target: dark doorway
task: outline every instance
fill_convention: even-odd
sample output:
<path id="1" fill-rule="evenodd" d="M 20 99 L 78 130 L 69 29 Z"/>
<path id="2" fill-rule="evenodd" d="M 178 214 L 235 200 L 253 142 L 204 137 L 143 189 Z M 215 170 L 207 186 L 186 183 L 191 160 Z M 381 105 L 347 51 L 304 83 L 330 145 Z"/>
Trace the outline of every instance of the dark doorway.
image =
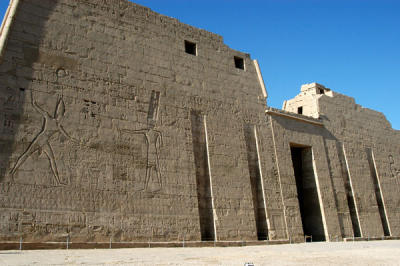
<path id="1" fill-rule="evenodd" d="M 312 241 L 325 241 L 325 234 L 318 194 L 313 165 L 312 151 L 311 147 L 306 147 L 295 145 L 291 145 L 291 151 L 292 159 L 296 182 L 299 203 L 303 228 L 304 234 L 307 240 L 311 239 L 310 236 L 312 237 Z"/>

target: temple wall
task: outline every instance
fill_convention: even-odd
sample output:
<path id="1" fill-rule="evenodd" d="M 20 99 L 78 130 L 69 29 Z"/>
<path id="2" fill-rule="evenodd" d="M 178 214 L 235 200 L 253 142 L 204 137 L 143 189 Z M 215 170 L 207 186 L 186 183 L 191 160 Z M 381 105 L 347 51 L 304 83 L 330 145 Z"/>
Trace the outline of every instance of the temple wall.
<path id="1" fill-rule="evenodd" d="M 305 161 L 307 165 L 305 180 L 312 179 L 316 185 L 310 186 L 318 197 L 325 241 L 334 241 L 353 236 L 360 230 L 360 236 L 400 235 L 400 133 L 393 129 L 382 114 L 356 105 L 354 99 L 311 85 L 305 85 L 300 95 L 286 103 L 283 111 L 266 108 L 266 93 L 255 63 L 248 54 L 233 50 L 224 44 L 221 36 L 189 26 L 125 0 L 24 0 L 19 3 L 3 50 L 0 65 L 0 241 L 15 240 L 22 236 L 25 241 L 39 242 L 64 240 L 67 235 L 74 241 L 168 241 L 284 240 L 298 242 L 304 241 L 304 229 L 291 148 L 308 148 L 311 152 Z M 299 105 L 304 107 L 302 115 L 297 114 Z"/>
<path id="2" fill-rule="evenodd" d="M 260 161 L 260 167 L 263 179 L 265 200 L 266 204 L 267 217 L 269 220 L 269 227 L 270 239 L 288 239 L 289 237 L 286 218 L 286 211 L 284 207 L 284 189 L 286 189 L 281 182 L 281 178 L 278 159 L 276 156 L 277 152 L 273 133 L 271 129 L 271 121 L 267 116 L 265 120 L 265 125 L 258 128 Z"/>
<path id="3" fill-rule="evenodd" d="M 191 115 L 192 110 L 207 118 L 209 169 L 211 173 L 214 198 L 213 206 L 218 240 L 251 240 L 256 238 L 253 208 L 242 128 L 245 120 L 259 125 L 261 116 L 248 115 L 256 112 L 262 114 L 264 104 L 258 98 L 262 93 L 255 68 L 249 55 L 227 48 L 220 36 L 194 28 L 140 6 L 124 1 L 28 1 L 20 1 L 0 66 L 2 127 L 0 136 L 1 148 L 1 233 L 8 237 L 24 232 L 26 238 L 34 240 L 55 239 L 69 233 L 74 240 L 91 241 L 109 240 L 110 235 L 117 240 L 200 240 L 198 199 Z M 185 52 L 185 40 L 196 43 L 197 56 Z M 234 55 L 244 60 L 245 70 L 235 68 Z"/>
<path id="4" fill-rule="evenodd" d="M 317 113 L 323 122 L 324 126 L 337 141 L 338 153 L 329 155 L 330 159 L 338 154 L 345 168 L 342 176 L 347 176 L 350 189 L 352 190 L 361 236 L 366 237 L 375 237 L 385 235 L 398 236 L 398 215 L 399 197 L 397 192 L 400 188 L 395 158 L 400 152 L 398 148 L 399 132 L 392 129 L 390 124 L 382 113 L 358 105 L 353 98 L 333 92 L 328 89 L 330 93 L 326 95 L 312 92 L 299 94 L 293 100 L 287 101 L 286 106 L 289 111 L 297 112 L 297 107 L 307 102 L 310 114 Z M 327 89 L 318 84 L 309 84 L 309 91 L 313 91 L 314 87 Z M 304 96 L 308 100 L 301 100 Z"/>
<path id="5" fill-rule="evenodd" d="M 314 172 L 318 181 L 319 199 L 322 204 L 321 208 L 326 238 L 330 240 L 341 239 L 344 234 L 341 231 L 338 218 L 338 206 L 331 175 L 332 165 L 328 164 L 327 150 L 328 148 L 325 143 L 325 139 L 335 140 L 324 129 L 318 126 L 307 124 L 275 115 L 271 115 L 272 124 L 271 126 L 274 133 L 281 178 L 282 185 L 286 190 L 284 193 L 286 213 L 289 229 L 293 238 L 300 238 L 303 234 L 301 226 L 301 221 L 298 207 L 297 192 L 292 163 L 290 146 L 304 146 L 311 147 L 313 155 Z M 336 167 L 332 170 L 338 171 Z"/>
<path id="6" fill-rule="evenodd" d="M 343 95 L 334 94 L 336 95 L 332 98 L 324 96 L 319 99 L 319 106 L 321 114 L 328 118 L 324 122 L 326 128 L 332 132 L 343 143 L 347 156 L 349 170 L 358 202 L 357 204 L 359 208 L 362 232 L 365 237 L 372 236 L 380 236 L 384 233 L 382 228 L 382 224 L 377 201 L 377 193 L 382 195 L 383 203 L 385 211 L 389 224 L 390 235 L 395 236 L 399 235 L 398 227 L 399 222 L 398 215 L 400 183 L 398 172 L 399 166 L 396 167 L 396 157 L 400 157 L 399 142 L 399 131 L 393 130 L 390 124 L 382 113 L 370 109 L 364 108 L 354 102 L 354 99 Z M 373 180 L 377 177 L 377 181 Z"/>

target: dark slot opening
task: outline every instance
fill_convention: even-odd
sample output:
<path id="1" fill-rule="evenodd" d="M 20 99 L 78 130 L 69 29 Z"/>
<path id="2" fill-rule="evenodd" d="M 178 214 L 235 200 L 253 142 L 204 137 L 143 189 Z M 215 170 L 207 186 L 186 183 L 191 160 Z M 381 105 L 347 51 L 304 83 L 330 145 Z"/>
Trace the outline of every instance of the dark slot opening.
<path id="1" fill-rule="evenodd" d="M 299 114 L 303 114 L 303 107 L 298 107 L 297 112 Z"/>
<path id="2" fill-rule="evenodd" d="M 196 177 L 197 191 L 199 214 L 201 237 L 201 241 L 211 241 L 215 240 L 214 221 L 212 205 L 211 186 L 210 181 L 208 160 L 207 159 L 207 147 L 204 123 L 204 119 L 200 112 L 191 110 L 191 120 L 192 140 L 194 155 L 194 161 L 196 169 Z"/>
<path id="3" fill-rule="evenodd" d="M 185 49 L 186 53 L 194 55 L 197 55 L 196 43 L 195 43 L 188 41 L 185 40 Z"/>
<path id="4" fill-rule="evenodd" d="M 345 231 L 345 227 L 347 224 L 347 212 L 342 209 L 344 207 L 340 204 L 339 203 L 337 189 L 333 178 L 332 167 L 333 167 L 331 159 L 329 155 L 329 151 L 327 141 L 326 139 L 323 139 L 324 145 L 324 150 L 326 155 L 327 153 L 327 161 L 328 165 L 329 173 L 331 177 L 330 179 L 330 183 L 333 189 L 334 189 L 334 193 L 333 194 L 335 203 L 335 207 L 337 210 L 339 225 L 340 231 L 342 238 L 347 237 Z"/>
<path id="5" fill-rule="evenodd" d="M 244 70 L 244 59 L 240 57 L 236 57 L 235 55 L 234 59 L 235 65 L 236 68 Z"/>
<path id="6" fill-rule="evenodd" d="M 258 240 L 268 240 L 268 228 L 266 218 L 266 212 L 264 204 L 264 200 L 259 165 L 254 127 L 248 124 L 244 126 L 244 131 L 247 153 L 248 164 L 249 170 L 253 202 L 255 219 L 256 223 L 257 236 Z"/>
<path id="7" fill-rule="evenodd" d="M 324 94 L 324 90 L 323 89 L 319 89 L 319 94 Z"/>
<path id="8" fill-rule="evenodd" d="M 351 219 L 354 236 L 355 237 L 361 237 L 361 233 L 360 226 L 358 220 L 356 208 L 355 201 L 352 188 L 351 189 L 350 179 L 347 167 L 347 163 L 343 152 L 343 147 L 339 147 L 339 145 L 338 144 L 339 158 L 341 163 L 342 173 L 344 184 L 347 200 Z"/>
<path id="9" fill-rule="evenodd" d="M 378 177 L 376 171 L 375 164 L 373 160 L 372 154 L 372 150 L 370 149 L 366 149 L 368 162 L 369 164 L 371 176 L 375 189 L 375 193 L 378 207 L 381 220 L 384 233 L 385 236 L 390 236 L 390 232 L 388 223 L 385 211 L 380 187 Z"/>
<path id="10" fill-rule="evenodd" d="M 325 237 L 324 226 L 322 221 L 322 217 L 315 177 L 312 161 L 312 151 L 311 147 L 303 147 L 291 146 L 291 150 L 292 160 L 295 176 L 302 222 L 304 234 L 306 236 L 312 236 L 312 241 L 325 241 Z"/>

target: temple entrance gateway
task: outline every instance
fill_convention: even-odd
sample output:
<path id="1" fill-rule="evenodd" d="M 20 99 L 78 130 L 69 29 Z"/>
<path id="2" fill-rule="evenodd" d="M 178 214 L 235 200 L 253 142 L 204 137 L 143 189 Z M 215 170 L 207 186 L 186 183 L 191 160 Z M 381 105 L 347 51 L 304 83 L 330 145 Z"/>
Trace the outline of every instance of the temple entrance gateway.
<path id="1" fill-rule="evenodd" d="M 313 241 L 326 241 L 325 236 L 321 210 L 318 195 L 318 189 L 316 183 L 316 178 L 313 165 L 312 148 L 310 147 L 291 144 L 291 153 L 296 182 L 300 210 L 304 234 L 307 241 L 311 241 L 311 236 Z"/>

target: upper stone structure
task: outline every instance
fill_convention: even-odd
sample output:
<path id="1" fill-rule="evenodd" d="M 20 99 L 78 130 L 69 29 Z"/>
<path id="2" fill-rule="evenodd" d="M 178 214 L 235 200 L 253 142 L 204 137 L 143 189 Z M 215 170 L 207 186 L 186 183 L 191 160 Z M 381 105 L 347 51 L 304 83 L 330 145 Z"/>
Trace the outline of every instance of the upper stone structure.
<path id="1" fill-rule="evenodd" d="M 352 98 L 336 93 L 316 83 L 303 85 L 299 95 L 285 103 L 282 111 L 266 107 L 267 94 L 258 63 L 247 54 L 231 49 L 223 43 L 221 36 L 195 28 L 125 0 L 12 0 L 1 29 L 0 94 L 0 241 L 14 241 L 20 237 L 30 242 L 64 241 L 67 235 L 72 242 L 112 242 L 183 241 L 263 241 L 300 242 L 309 236 L 318 241 L 334 241 L 349 238 L 388 238 L 400 236 L 400 136 L 381 113 L 361 107 Z"/>
<path id="2" fill-rule="evenodd" d="M 324 95 L 331 97 L 335 95 L 330 89 L 326 88 L 322 85 L 317 83 L 311 83 L 309 84 L 305 84 L 301 86 L 301 93 L 293 99 L 284 102 L 282 109 L 287 111 L 296 113 L 316 118 L 319 118 L 318 100 Z"/>
<path id="3" fill-rule="evenodd" d="M 354 106 L 356 113 L 365 113 L 378 123 L 382 125 L 384 128 L 391 129 L 391 124 L 382 113 L 376 111 L 371 109 L 365 108 L 355 103 L 355 99 L 345 95 L 337 93 L 328 88 L 327 88 L 320 84 L 316 83 L 312 83 L 308 84 L 301 85 L 301 91 L 295 98 L 285 101 L 284 101 L 282 109 L 286 111 L 303 115 L 315 118 L 320 118 L 336 116 L 344 113 L 347 109 L 341 108 L 332 111 L 330 104 L 334 103 L 336 105 Z M 357 114 L 352 114 L 351 116 L 356 115 Z"/>

